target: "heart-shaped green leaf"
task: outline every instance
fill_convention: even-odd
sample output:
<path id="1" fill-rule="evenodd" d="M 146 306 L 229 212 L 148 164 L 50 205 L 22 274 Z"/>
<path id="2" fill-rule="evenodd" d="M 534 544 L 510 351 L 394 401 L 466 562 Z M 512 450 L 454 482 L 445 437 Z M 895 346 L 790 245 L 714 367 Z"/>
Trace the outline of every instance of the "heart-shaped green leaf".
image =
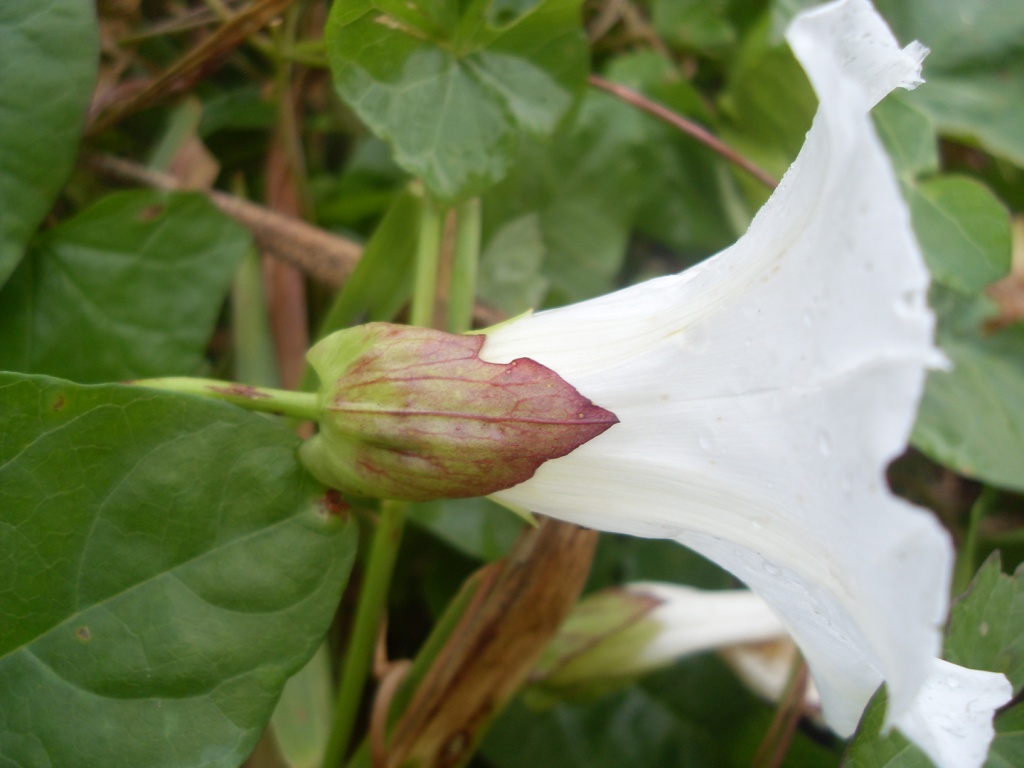
<path id="1" fill-rule="evenodd" d="M 908 195 L 914 227 L 930 271 L 935 280 L 965 293 L 974 293 L 1006 275 L 1010 268 L 1011 250 L 1010 220 L 1007 210 L 985 186 L 969 177 L 945 176 L 928 180 L 910 188 Z"/>
<path id="2" fill-rule="evenodd" d="M 76 0 L 34 0 L 30 2 L 0 2 L 0 148 L 0 261 L 0 286 L 6 281 L 22 256 L 25 245 L 49 209 L 72 168 L 77 150 L 78 137 L 93 88 L 98 58 L 98 38 L 93 3 Z"/>
<path id="3" fill-rule="evenodd" d="M 935 285 L 932 291 L 932 303 L 939 315 L 939 344 L 953 365 L 949 370 L 933 370 L 929 374 L 912 436 L 913 444 L 933 459 L 965 475 L 983 480 L 1000 487 L 1024 491 L 1024 328 L 1019 324 L 994 332 L 985 331 L 984 325 L 991 308 L 983 297 L 968 298 Z"/>
<path id="4" fill-rule="evenodd" d="M 453 0 L 379 1 L 374 3 L 342 0 L 334 5 L 326 34 L 328 52 L 337 90 L 375 134 L 391 143 L 397 163 L 423 180 L 432 193 L 448 204 L 477 194 L 504 176 L 514 156 L 520 131 L 542 135 L 551 134 L 583 90 L 587 69 L 587 48 L 580 24 L 579 0 L 545 0 L 540 4 L 478 0 L 465 6 Z"/>
<path id="5" fill-rule="evenodd" d="M 0 405 L 6 424 L 0 439 L 0 677 L 0 764 L 22 766 L 237 766 L 248 754 L 271 714 L 285 680 L 313 654 L 331 620 L 354 555 L 356 530 L 335 499 L 305 473 L 296 459 L 297 437 L 265 418 L 216 402 L 122 386 L 80 386 L 49 378 L 1 374 Z"/>
<path id="6" fill-rule="evenodd" d="M 34 240 L 30 252 L 0 296 L 3 313 L 0 323 L 0 368 L 59 376 L 82 382 L 97 382 L 196 373 L 235 269 L 249 247 L 249 235 L 199 194 L 136 191 L 110 195 Z"/>
<path id="7" fill-rule="evenodd" d="M 920 40 L 932 50 L 924 65 L 926 84 L 913 92 L 908 99 L 933 115 L 943 133 L 969 137 L 994 154 L 1002 156 L 1020 165 L 1024 165 L 1024 57 L 1024 19 L 1019 0 L 878 0 L 876 4 L 902 41 Z"/>

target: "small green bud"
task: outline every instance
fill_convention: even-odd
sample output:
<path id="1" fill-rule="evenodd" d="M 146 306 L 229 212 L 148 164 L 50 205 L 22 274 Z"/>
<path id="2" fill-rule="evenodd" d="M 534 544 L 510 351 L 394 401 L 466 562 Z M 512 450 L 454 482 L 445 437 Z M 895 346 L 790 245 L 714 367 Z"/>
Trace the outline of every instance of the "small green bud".
<path id="1" fill-rule="evenodd" d="M 530 479 L 542 462 L 565 455 L 618 422 L 612 413 L 593 404 L 550 369 L 524 357 L 505 364 L 488 363 L 479 358 L 485 335 L 460 336 L 430 329 L 373 322 L 332 334 L 311 348 L 307 358 L 319 376 L 320 433 L 305 444 L 300 453 L 307 467 L 322 482 L 350 494 L 413 501 L 486 495 Z"/>
<path id="2" fill-rule="evenodd" d="M 590 699 L 631 682 L 637 677 L 660 665 L 647 663 L 644 652 L 650 643 L 663 629 L 661 622 L 651 614 L 662 602 L 655 596 L 620 588 L 612 588 L 587 596 L 573 610 L 547 647 L 531 673 L 532 693 L 541 703 L 549 696 L 555 699 Z"/>

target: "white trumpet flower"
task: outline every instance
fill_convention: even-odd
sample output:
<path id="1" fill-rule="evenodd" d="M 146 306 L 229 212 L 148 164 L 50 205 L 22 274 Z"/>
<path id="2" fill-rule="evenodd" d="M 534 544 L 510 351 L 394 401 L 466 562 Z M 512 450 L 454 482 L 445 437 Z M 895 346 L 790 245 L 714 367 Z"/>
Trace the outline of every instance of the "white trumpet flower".
<path id="1" fill-rule="evenodd" d="M 850 735 L 872 693 L 884 681 L 889 691 L 888 725 L 908 712 L 932 671 L 947 605 L 952 556 L 949 538 L 930 514 L 890 494 L 885 479 L 885 465 L 905 448 L 928 367 L 944 362 L 933 344 L 933 317 L 925 301 L 929 280 L 894 173 L 869 119 L 869 109 L 893 88 L 916 86 L 925 49 L 915 42 L 902 50 L 867 0 L 841 0 L 797 16 L 786 36 L 819 97 L 819 109 L 800 155 L 737 244 L 682 274 L 644 283 L 594 300 L 518 319 L 488 331 L 481 358 L 502 363 L 526 356 L 552 369 L 593 402 L 613 412 L 621 422 L 567 455 L 544 463 L 532 478 L 494 496 L 504 503 L 602 530 L 677 540 L 735 573 L 772 607 L 804 654 L 821 695 L 824 718 L 837 733 Z"/>
<path id="2" fill-rule="evenodd" d="M 624 589 L 631 594 L 650 598 L 658 602 L 643 618 L 658 629 L 649 633 L 645 643 L 634 649 L 635 666 L 651 669 L 666 665 L 691 654 L 706 650 L 719 650 L 751 688 L 769 700 L 778 701 L 783 694 L 795 656 L 793 644 L 768 606 L 753 593 L 741 591 L 706 591 L 662 583 L 634 583 Z M 940 768 L 980 768 L 985 762 L 994 733 L 993 716 L 996 709 L 1012 699 L 1012 686 L 1003 674 L 965 668 L 933 657 L 926 680 L 907 709 L 893 720 L 892 725 L 926 754 Z M 815 711 L 821 698 L 813 683 L 805 693 L 808 710 Z"/>

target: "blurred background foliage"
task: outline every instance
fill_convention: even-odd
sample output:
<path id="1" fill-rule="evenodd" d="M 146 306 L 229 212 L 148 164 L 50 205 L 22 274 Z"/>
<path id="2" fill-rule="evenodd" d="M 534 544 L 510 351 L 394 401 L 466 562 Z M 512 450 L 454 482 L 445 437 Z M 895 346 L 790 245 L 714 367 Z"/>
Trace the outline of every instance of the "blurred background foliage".
<path id="1" fill-rule="evenodd" d="M 231 2 L 227 0 L 97 0 L 97 17 L 81 0 L 43 0 L 0 8 L 0 55 L 18 65 L 0 69 L 0 194 L 8 207 L 0 223 L 0 368 L 94 382 L 202 372 L 251 384 L 299 386 L 306 346 L 326 329 L 371 319 L 404 319 L 421 197 L 409 189 L 416 176 L 436 199 L 454 203 L 480 195 L 483 215 L 478 317 L 486 320 L 579 300 L 695 263 L 736 240 L 771 190 L 690 137 L 587 82 L 588 72 L 629 88 L 703 126 L 776 179 L 795 158 L 817 103 L 781 32 L 803 0 L 494 0 L 490 2 Z M 989 553 L 999 549 L 1007 573 L 1024 561 L 1024 104 L 1024 18 L 1017 0 L 877 0 L 901 42 L 919 39 L 933 51 L 925 63 L 926 86 L 887 97 L 873 117 L 893 161 L 930 269 L 941 345 L 953 366 L 930 377 L 910 450 L 890 468 L 894 488 L 939 515 L 961 545 L 956 588 L 962 590 Z M 717 657 L 707 654 L 590 700 L 543 703 L 520 696 L 497 721 L 471 764 L 495 767 L 748 766 L 773 718 L 773 709 L 745 689 Z M 507 553 L 523 523 L 484 499 L 415 504 L 393 582 L 387 640 L 393 656 L 412 656 L 468 574 Z M 249 765 L 314 765 L 327 726 L 315 716 L 329 699 L 330 653 L 346 629 L 347 597 L 325 650 L 287 688 L 271 729 Z M 714 588 L 736 586 L 731 576 L 674 544 L 602 535 L 587 590 L 650 578 Z M 836 766 L 845 744 L 809 723 L 797 731 L 782 765 Z M 1002 718 L 992 765 L 1014 765 L 1023 750 L 1019 711 Z M 862 734 L 857 748 L 883 766 L 928 764 L 874 734 Z M 1003 651 L 1024 654 L 1023 609 L 1014 608 Z M 282 228 L 273 211 L 304 219 L 328 233 L 321 238 Z M 246 214 L 200 193 L 213 189 L 261 206 Z M 120 190 L 126 184 L 164 185 L 172 175 L 186 191 Z M 303 267 L 257 256 L 251 233 L 263 253 L 309 262 Z M 1006 576 L 1006 605 L 1017 606 L 1016 582 Z M 398 20 L 394 25 L 375 23 L 376 12 Z M 135 165 L 113 166 L 111 155 Z"/>

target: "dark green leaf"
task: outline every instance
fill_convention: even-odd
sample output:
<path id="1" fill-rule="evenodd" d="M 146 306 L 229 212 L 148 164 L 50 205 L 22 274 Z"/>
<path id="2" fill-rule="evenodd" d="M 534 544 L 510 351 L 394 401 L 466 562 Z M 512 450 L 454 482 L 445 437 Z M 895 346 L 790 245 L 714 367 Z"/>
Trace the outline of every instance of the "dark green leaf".
<path id="1" fill-rule="evenodd" d="M 325 39 L 337 90 L 375 134 L 392 143 L 397 163 L 423 180 L 431 192 L 448 204 L 477 194 L 505 176 L 516 150 L 520 131 L 544 136 L 553 132 L 584 87 L 588 54 L 580 26 L 579 0 L 546 0 L 530 10 L 530 3 L 510 3 L 495 10 L 503 22 L 498 27 L 481 2 L 471 3 L 463 14 L 454 0 L 413 3 L 380 0 L 376 5 L 338 2 L 332 11 Z"/>
<path id="2" fill-rule="evenodd" d="M 652 21 L 655 28 L 666 40 L 683 49 L 715 53 L 735 42 L 736 32 L 727 16 L 728 0 L 659 0 L 653 4 Z"/>
<path id="3" fill-rule="evenodd" d="M 562 704 L 552 710 L 537 711 L 529 709 L 520 701 L 513 702 L 485 739 L 482 752 L 496 768 L 535 768 L 539 766 L 565 768 L 621 768 L 625 766 L 660 768 L 713 765 L 714 744 L 695 727 L 679 721 L 667 708 L 641 689 L 634 687 L 587 705 Z"/>
<path id="4" fill-rule="evenodd" d="M 7 420 L 0 441 L 0 550 L 4 564 L 0 594 L 0 763 L 22 766 L 238 766 L 267 722 L 285 680 L 313 654 L 331 620 L 355 552 L 355 528 L 296 461 L 297 437 L 277 423 L 221 403 L 121 386 L 79 386 L 53 379 L 6 374 L 0 377 L 0 410 Z"/>
<path id="5" fill-rule="evenodd" d="M 678 130 L 652 118 L 645 116 L 640 118 L 646 137 L 638 147 L 624 147 L 636 156 L 633 178 L 616 179 L 616 186 L 620 188 L 627 182 L 646 193 L 636 212 L 636 226 L 644 234 L 675 249 L 695 261 L 730 244 L 747 224 L 747 220 L 734 221 L 735 212 L 725 200 L 728 195 L 733 195 L 730 176 L 723 162 L 711 150 Z M 710 126 L 713 120 L 699 91 L 679 73 L 674 64 L 655 52 L 641 52 L 618 57 L 608 69 L 606 77 L 643 93 L 657 102 L 684 116 Z"/>
<path id="6" fill-rule="evenodd" d="M 411 505 L 409 511 L 409 521 L 427 530 L 456 549 L 469 556 L 480 560 L 493 561 L 505 555 L 511 547 L 523 526 L 523 521 L 507 510 L 485 498 L 442 500 Z"/>
<path id="7" fill-rule="evenodd" d="M 564 703 L 548 709 L 532 709 L 521 700 L 512 703 L 485 739 L 482 753 L 496 768 L 621 768 L 628 765 L 649 768 L 748 768 L 771 721 L 771 707 L 758 701 L 717 657 L 709 654 L 683 661 L 617 693 L 586 703 Z M 820 746 L 802 733 L 796 733 L 787 755 L 786 768 L 835 768 L 837 755 L 829 746 Z"/>
<path id="8" fill-rule="evenodd" d="M 933 304 L 940 313 L 939 343 L 951 362 L 953 370 L 933 370 L 929 375 L 912 437 L 913 444 L 934 459 L 965 475 L 978 478 L 1000 487 L 1024 491 L 1024 327 L 1018 325 L 988 334 L 982 329 L 988 304 L 981 298 L 969 300 L 952 292 L 933 289 Z"/>
<path id="9" fill-rule="evenodd" d="M 79 0 L 32 0 L 32 2 L 0 2 L 0 148 L 0 284 L 4 284 L 21 258 L 27 242 L 48 211 L 73 166 L 80 131 L 91 96 L 98 58 L 98 37 L 93 4 Z"/>
<path id="10" fill-rule="evenodd" d="M 113 194 L 33 241 L 29 254 L 0 296 L 0 368 L 61 376 L 83 382 L 100 382 L 198 372 L 202 364 L 204 351 L 235 269 L 250 245 L 246 231 L 215 209 L 201 194 L 141 191 Z"/>
<path id="11" fill-rule="evenodd" d="M 1012 577 L 1001 573 L 1000 557 L 996 554 L 989 558 L 978 572 L 966 594 L 952 606 L 946 638 L 944 655 L 947 660 L 966 667 L 1004 673 L 1012 684 L 1016 694 L 1024 684 L 1024 580 L 1018 580 L 1024 569 L 1019 569 Z"/>
<path id="12" fill-rule="evenodd" d="M 1018 705 L 998 715 L 995 720 L 996 735 L 991 747 L 989 757 L 985 768 L 1018 768 L 1024 764 L 1024 706 Z"/>
<path id="13" fill-rule="evenodd" d="M 909 200 L 914 227 L 930 271 L 936 281 L 965 293 L 973 293 L 1006 275 L 1010 266 L 1011 244 L 1009 213 L 984 185 L 970 178 L 944 176 L 926 181 L 910 189 Z"/>
<path id="14" fill-rule="evenodd" d="M 581 300 L 610 290 L 622 266 L 632 225 L 652 188 L 663 189 L 646 174 L 652 165 L 647 145 L 651 138 L 649 118 L 606 94 L 590 92 L 572 122 L 549 143 L 525 143 L 512 173 L 483 199 L 485 249 L 489 247 L 506 226 L 534 215 L 546 253 L 539 275 L 550 288 L 545 303 L 554 304 Z"/>
<path id="15" fill-rule="evenodd" d="M 720 100 L 721 107 L 726 120 L 720 128 L 721 137 L 734 148 L 777 178 L 781 176 L 798 154 L 817 108 L 817 100 L 804 72 L 785 43 L 771 38 L 769 20 L 767 16 L 746 38 L 737 57 L 729 83 Z"/>
<path id="16" fill-rule="evenodd" d="M 932 761 L 920 750 L 895 729 L 884 735 L 881 732 L 885 714 L 886 698 L 884 691 L 879 691 L 872 699 L 865 711 L 855 735 L 844 754 L 840 768 L 934 768 Z"/>
<path id="17" fill-rule="evenodd" d="M 700 555 L 672 541 L 640 538 L 613 534 L 601 534 L 587 587 L 588 591 L 612 587 L 634 581 L 659 581 L 678 582 L 704 589 L 717 589 L 737 586 L 735 579 L 731 575 Z"/>

